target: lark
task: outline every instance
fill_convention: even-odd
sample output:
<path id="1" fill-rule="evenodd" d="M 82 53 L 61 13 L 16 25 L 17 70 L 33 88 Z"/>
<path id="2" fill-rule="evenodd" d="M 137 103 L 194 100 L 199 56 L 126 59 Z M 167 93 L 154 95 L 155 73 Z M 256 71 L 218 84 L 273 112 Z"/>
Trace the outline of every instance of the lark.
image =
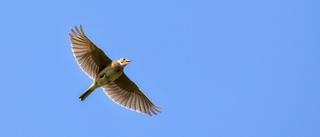
<path id="1" fill-rule="evenodd" d="M 80 25 L 80 30 L 76 25 L 74 29 L 71 29 L 70 38 L 72 49 L 73 54 L 79 66 L 93 81 L 92 85 L 78 98 L 83 101 L 96 89 L 101 87 L 108 97 L 115 102 L 124 107 L 135 111 L 150 115 L 154 114 L 155 115 L 160 112 L 159 107 L 152 103 L 133 81 L 129 79 L 127 75 L 124 72 L 124 68 L 131 62 L 129 59 L 123 58 L 113 61 L 98 47 L 87 37 L 83 30 L 82 25 Z"/>

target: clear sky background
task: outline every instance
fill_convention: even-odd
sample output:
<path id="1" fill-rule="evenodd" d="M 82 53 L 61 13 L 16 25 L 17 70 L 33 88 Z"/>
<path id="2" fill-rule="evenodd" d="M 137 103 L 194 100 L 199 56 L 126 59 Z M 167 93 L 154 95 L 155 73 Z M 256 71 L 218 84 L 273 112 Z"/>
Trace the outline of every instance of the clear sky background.
<path id="1" fill-rule="evenodd" d="M 314 0 L 249 0 L 245 1 L 227 0 L 163 0 L 159 1 L 141 0 L 136 1 L 122 0 L 111 0 L 91 1 L 77 0 L 63 1 L 7 0 L 1 2 L 0 15 L 0 59 L 1 63 L 0 72 L 0 137 L 87 137 L 127 137 L 131 136 L 148 137 L 297 137 L 320 137 L 320 0 Z M 111 58 L 115 60 L 124 57 L 134 61 L 125 68 L 127 74 L 162 111 L 158 116 L 150 116 L 128 110 L 114 103 L 99 89 L 82 102 L 77 98 L 91 85 L 92 80 L 81 71 L 73 57 L 68 34 L 73 26 L 82 24 L 87 36 Z"/>

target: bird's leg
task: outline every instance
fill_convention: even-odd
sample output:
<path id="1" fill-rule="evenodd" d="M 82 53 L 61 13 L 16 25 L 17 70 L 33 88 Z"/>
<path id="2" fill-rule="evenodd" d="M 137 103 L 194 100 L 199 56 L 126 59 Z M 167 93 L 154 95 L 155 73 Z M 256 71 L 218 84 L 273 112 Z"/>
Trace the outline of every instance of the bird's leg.
<path id="1" fill-rule="evenodd" d="M 110 82 L 109 79 L 110 76 L 107 74 L 102 74 L 100 75 L 99 75 L 95 81 L 95 84 L 99 86 L 102 86 L 109 83 Z"/>
<path id="2" fill-rule="evenodd" d="M 110 77 L 105 74 L 102 75 L 98 78 L 101 79 L 110 79 L 108 78 Z"/>
<path id="3" fill-rule="evenodd" d="M 101 79 L 105 77 L 105 74 L 101 75 L 100 75 L 99 79 Z"/>

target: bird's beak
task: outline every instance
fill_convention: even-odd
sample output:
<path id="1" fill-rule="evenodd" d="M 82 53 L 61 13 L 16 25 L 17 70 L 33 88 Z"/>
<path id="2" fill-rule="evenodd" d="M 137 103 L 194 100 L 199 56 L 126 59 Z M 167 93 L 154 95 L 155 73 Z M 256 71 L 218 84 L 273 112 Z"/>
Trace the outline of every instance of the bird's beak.
<path id="1" fill-rule="evenodd" d="M 131 62 L 131 60 L 127 60 L 127 62 Z"/>

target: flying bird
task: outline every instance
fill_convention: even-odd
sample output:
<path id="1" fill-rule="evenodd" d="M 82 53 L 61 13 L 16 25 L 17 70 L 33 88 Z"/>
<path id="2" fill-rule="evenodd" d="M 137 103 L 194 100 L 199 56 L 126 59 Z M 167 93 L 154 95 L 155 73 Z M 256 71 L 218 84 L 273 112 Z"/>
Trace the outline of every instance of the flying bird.
<path id="1" fill-rule="evenodd" d="M 82 101 L 85 100 L 96 88 L 102 87 L 107 96 L 112 100 L 122 106 L 129 109 L 146 114 L 151 116 L 152 114 L 157 115 L 159 111 L 159 107 L 152 103 L 144 94 L 133 81 L 129 79 L 127 75 L 124 73 L 124 69 L 131 61 L 128 59 L 124 58 L 114 61 L 112 60 L 98 47 L 86 36 L 82 28 L 82 25 L 80 25 L 80 30 L 76 25 L 74 29 L 71 29 L 70 38 L 72 49 L 73 54 L 79 66 L 93 81 L 92 85 L 78 98 Z"/>

